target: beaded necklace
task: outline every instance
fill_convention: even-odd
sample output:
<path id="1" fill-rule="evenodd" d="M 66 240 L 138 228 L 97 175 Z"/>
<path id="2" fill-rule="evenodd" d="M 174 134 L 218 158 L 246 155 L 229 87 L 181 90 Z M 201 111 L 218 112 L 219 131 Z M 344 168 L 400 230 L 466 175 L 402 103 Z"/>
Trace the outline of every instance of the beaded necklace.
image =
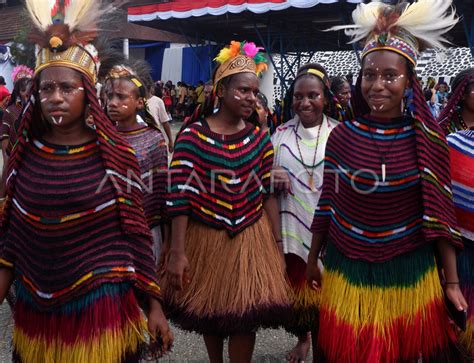
<path id="1" fill-rule="evenodd" d="M 323 119 L 321 124 L 319 125 L 318 130 L 315 150 L 314 153 L 312 163 L 310 164 L 310 168 L 307 168 L 303 158 L 303 155 L 301 151 L 298 138 L 299 138 L 298 134 L 298 130 L 301 123 L 299 119 L 295 131 L 295 139 L 300 158 L 301 158 L 301 163 L 309 177 L 309 187 L 313 192 L 315 188 L 314 183 L 314 176 L 316 160 L 319 143 L 321 129 L 323 125 L 325 118 L 328 124 L 328 128 L 330 126 L 326 116 L 323 113 Z"/>

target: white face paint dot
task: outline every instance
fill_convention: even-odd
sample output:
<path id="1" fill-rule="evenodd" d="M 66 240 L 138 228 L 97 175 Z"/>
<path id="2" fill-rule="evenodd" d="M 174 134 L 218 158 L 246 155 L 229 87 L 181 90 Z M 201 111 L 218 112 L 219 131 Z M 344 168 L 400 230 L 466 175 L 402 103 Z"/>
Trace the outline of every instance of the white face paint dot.
<path id="1" fill-rule="evenodd" d="M 122 108 L 126 109 L 130 108 L 126 105 L 122 105 Z"/>
<path id="2" fill-rule="evenodd" d="M 241 98 L 239 96 L 235 95 L 234 94 L 234 98 L 237 100 L 241 100 Z"/>
<path id="3" fill-rule="evenodd" d="M 84 89 L 85 88 L 81 87 L 76 88 L 80 91 L 84 91 Z"/>
<path id="4" fill-rule="evenodd" d="M 43 103 L 47 101 L 49 99 L 46 98 L 44 98 L 39 101 L 42 103 Z"/>

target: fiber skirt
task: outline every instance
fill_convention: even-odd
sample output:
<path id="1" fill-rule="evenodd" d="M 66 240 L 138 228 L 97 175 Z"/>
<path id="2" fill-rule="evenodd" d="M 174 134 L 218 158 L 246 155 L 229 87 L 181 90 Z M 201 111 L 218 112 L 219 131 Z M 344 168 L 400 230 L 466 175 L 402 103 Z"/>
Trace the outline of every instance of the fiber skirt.
<path id="1" fill-rule="evenodd" d="M 461 284 L 461 289 L 469 307 L 468 310 L 468 318 L 466 331 L 460 333 L 459 338 L 460 342 L 464 349 L 470 357 L 471 361 L 474 361 L 474 241 L 464 239 L 464 250 L 458 257 L 458 271 Z"/>
<path id="2" fill-rule="evenodd" d="M 286 254 L 285 256 L 288 278 L 293 291 L 292 298 L 292 309 L 291 316 L 285 328 L 287 331 L 298 336 L 301 336 L 310 332 L 317 333 L 319 325 L 319 308 L 321 296 L 321 290 L 315 291 L 308 284 L 306 278 L 306 263 L 302 258 L 294 254 Z"/>
<path id="3" fill-rule="evenodd" d="M 275 328 L 286 324 L 290 310 L 290 288 L 286 278 L 284 264 L 275 243 L 267 216 L 263 214 L 262 218 L 231 239 L 226 231 L 214 229 L 190 219 L 186 235 L 185 251 L 190 264 L 191 274 L 190 282 L 183 290 L 178 292 L 169 287 L 165 276 L 161 285 L 164 292 L 166 309 L 172 321 L 183 329 L 206 335 L 227 336 L 252 332 L 260 328 Z"/>
<path id="4" fill-rule="evenodd" d="M 132 288 L 127 284 L 116 284 L 104 285 L 75 301 L 66 304 L 52 311 L 40 311 L 36 308 L 31 296 L 20 283 L 17 287 L 17 298 L 14 311 L 15 324 L 13 334 L 13 361 L 25 363 L 56 363 L 60 362 L 77 363 L 100 363 L 139 362 L 145 340 L 146 323 L 143 315 L 139 307 Z"/>
<path id="5" fill-rule="evenodd" d="M 455 345 L 456 339 L 455 334 L 448 320 L 441 286 L 432 246 L 426 246 L 379 264 L 348 258 L 329 242 L 325 262 L 325 274 L 323 275 L 318 344 L 323 356 L 321 360 L 329 362 L 391 362 L 418 361 L 421 357 L 424 361 L 435 362 L 456 362 L 461 361 Z"/>

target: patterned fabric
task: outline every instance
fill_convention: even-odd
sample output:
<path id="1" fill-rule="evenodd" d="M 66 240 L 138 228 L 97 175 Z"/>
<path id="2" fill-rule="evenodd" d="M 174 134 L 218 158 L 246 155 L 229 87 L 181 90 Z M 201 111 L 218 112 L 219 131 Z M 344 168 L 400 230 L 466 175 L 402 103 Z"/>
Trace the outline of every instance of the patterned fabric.
<path id="1" fill-rule="evenodd" d="M 138 235 L 144 238 L 150 238 L 150 230 L 143 215 L 142 205 L 143 197 L 142 189 L 140 185 L 126 178 L 129 173 L 136 175 L 140 174 L 138 165 L 132 148 L 117 132 L 115 126 L 105 114 L 98 100 L 95 87 L 87 78 L 83 78 L 86 99 L 90 114 L 94 122 L 99 146 L 99 153 L 108 176 L 113 180 L 114 192 L 116 199 L 122 201 L 118 206 L 121 228 L 125 233 L 133 236 Z M 39 128 L 42 123 L 41 117 L 42 113 L 40 104 L 29 102 L 25 107 L 24 115 L 21 119 L 20 128 L 18 132 L 18 138 L 12 150 L 7 169 L 7 196 L 2 217 L 1 227 L 4 231 L 8 227 L 13 197 L 16 186 L 16 176 L 23 163 L 24 153 L 32 139 L 37 135 L 41 135 L 43 131 Z M 39 95 L 36 89 L 36 83 L 32 85 L 32 95 L 39 100 Z"/>
<path id="2" fill-rule="evenodd" d="M 474 359 L 474 251 L 474 131 L 470 130 L 466 130 L 451 134 L 447 137 L 450 148 L 451 156 L 451 170 L 453 181 L 453 189 L 455 210 L 459 227 L 464 239 L 465 250 L 458 256 L 458 271 L 461 284 L 461 288 L 469 306 L 467 327 L 466 332 L 460 334 L 460 341 Z"/>
<path id="3" fill-rule="evenodd" d="M 326 362 L 415 362 L 421 359 L 427 362 L 461 362 L 452 350 L 455 337 L 446 314 L 441 286 L 432 246 L 423 246 L 417 250 L 399 255 L 384 263 L 369 263 L 349 258 L 333 244 L 329 242 L 325 262 L 325 270 L 322 283 L 322 301 L 320 309 L 320 326 L 318 342 Z"/>
<path id="4" fill-rule="evenodd" d="M 162 134 L 157 130 L 148 126 L 144 126 L 132 131 L 118 131 L 130 144 L 134 150 L 139 164 L 141 173 L 140 178 L 142 182 L 142 187 L 144 191 L 144 196 L 143 205 L 148 224 L 151 229 L 167 222 L 166 201 L 168 158 L 167 148 L 165 140 Z"/>
<path id="5" fill-rule="evenodd" d="M 9 143 L 8 147 L 6 151 L 9 155 L 12 146 L 16 141 L 21 120 L 19 118 L 21 114 L 23 106 L 19 103 L 16 103 L 9 106 L 5 111 L 3 115 L 1 128 L 0 129 L 0 140 L 8 139 Z"/>
<path id="6" fill-rule="evenodd" d="M 455 222 L 450 181 L 448 157 L 444 138 L 424 124 L 420 124 L 414 119 L 404 117 L 397 119 L 377 119 L 359 118 L 355 121 L 342 123 L 332 132 L 327 143 L 323 189 L 312 227 L 314 233 L 328 234 L 335 246 L 348 258 L 361 259 L 370 262 L 385 262 L 403 253 L 415 250 L 425 244 L 444 238 L 458 247 L 462 247 L 459 232 L 455 230 Z M 381 181 L 381 155 L 385 155 L 386 173 L 386 182 Z M 437 145 L 428 150 L 424 137 Z"/>
<path id="7" fill-rule="evenodd" d="M 451 166 L 451 170 L 455 211 L 459 228 L 464 237 L 474 241 L 474 131 L 470 130 L 466 130 L 451 134 L 447 137 L 450 148 Z"/>
<path id="8" fill-rule="evenodd" d="M 140 235 L 128 235 L 124 233 L 119 215 L 119 205 L 128 201 L 121 197 L 116 197 L 111 176 L 106 173 L 97 142 L 72 147 L 51 145 L 38 140 L 27 143 L 22 166 L 16 174 L 16 185 L 8 227 L 0 240 L 0 266 L 14 268 L 16 278 L 29 292 L 39 309 L 48 310 L 69 302 L 106 283 L 128 282 L 144 293 L 159 297 L 161 292 L 156 281 L 151 246 L 151 238 Z"/>
<path id="9" fill-rule="evenodd" d="M 133 290 L 128 284 L 106 284 L 88 293 L 76 301 L 65 304 L 55 311 L 42 311 L 32 304 L 33 299 L 28 289 L 20 283 L 17 290 L 18 296 L 14 311 L 15 326 L 13 333 L 13 362 L 18 363 L 38 362 L 51 363 L 63 362 L 76 363 L 103 363 L 138 362 L 145 343 L 146 321 L 140 310 Z"/>
<path id="10" fill-rule="evenodd" d="M 212 132 L 205 121 L 189 124 L 180 134 L 177 140 L 170 170 L 171 176 L 171 191 L 168 198 L 169 216 L 176 216 L 186 214 L 199 221 L 217 229 L 226 229 L 230 236 L 234 236 L 256 221 L 262 216 L 263 194 L 269 191 L 271 170 L 273 163 L 273 149 L 268 133 L 248 123 L 242 131 L 232 135 L 223 135 Z"/>
<path id="11" fill-rule="evenodd" d="M 474 79 L 474 71 L 470 74 L 465 76 L 465 77 L 456 87 L 453 91 L 446 106 L 442 111 L 439 117 L 439 123 L 446 135 L 452 133 L 466 129 L 466 125 L 462 119 L 461 113 L 462 109 L 462 102 L 466 91 L 471 83 Z"/>
<path id="12" fill-rule="evenodd" d="M 283 245 L 285 254 L 292 253 L 302 258 L 306 263 L 312 238 L 311 225 L 314 215 L 314 210 L 318 203 L 322 188 L 323 180 L 324 158 L 326 143 L 330 133 L 337 125 L 337 121 L 325 116 L 321 126 L 306 129 L 302 126 L 297 115 L 295 118 L 280 126 L 272 137 L 272 142 L 275 149 L 275 157 L 274 166 L 283 168 L 289 175 L 291 186 L 291 192 L 286 196 L 280 195 L 279 200 Z M 307 170 L 313 173 L 313 188 L 310 184 L 310 177 Z M 316 146 L 318 150 L 314 166 L 312 164 Z"/>

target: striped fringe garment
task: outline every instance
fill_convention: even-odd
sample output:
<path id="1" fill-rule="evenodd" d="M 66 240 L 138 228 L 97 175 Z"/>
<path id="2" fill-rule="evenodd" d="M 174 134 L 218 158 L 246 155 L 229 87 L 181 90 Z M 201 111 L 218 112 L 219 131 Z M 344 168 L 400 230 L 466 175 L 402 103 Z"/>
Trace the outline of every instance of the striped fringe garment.
<path id="1" fill-rule="evenodd" d="M 139 308 L 135 295 L 129 284 L 106 284 L 97 289 L 90 292 L 79 299 L 63 305 L 53 311 L 40 311 L 28 291 L 22 284 L 18 284 L 17 292 L 18 296 L 14 311 L 15 321 L 15 326 L 13 334 L 13 361 L 27 363 L 33 362 L 52 363 L 66 362 L 71 363 L 100 363 L 139 362 L 142 348 L 145 342 L 146 323 L 143 315 Z"/>
<path id="2" fill-rule="evenodd" d="M 455 362 L 457 358 L 450 355 L 452 342 L 455 338 L 446 316 L 442 290 L 435 261 L 433 248 L 429 246 L 404 254 L 384 263 L 371 263 L 347 258 L 333 244 L 329 243 L 326 257 L 322 288 L 321 322 L 318 342 L 324 353 L 324 360 L 330 362 L 391 362 L 416 361 L 421 358 L 427 361 Z"/>

